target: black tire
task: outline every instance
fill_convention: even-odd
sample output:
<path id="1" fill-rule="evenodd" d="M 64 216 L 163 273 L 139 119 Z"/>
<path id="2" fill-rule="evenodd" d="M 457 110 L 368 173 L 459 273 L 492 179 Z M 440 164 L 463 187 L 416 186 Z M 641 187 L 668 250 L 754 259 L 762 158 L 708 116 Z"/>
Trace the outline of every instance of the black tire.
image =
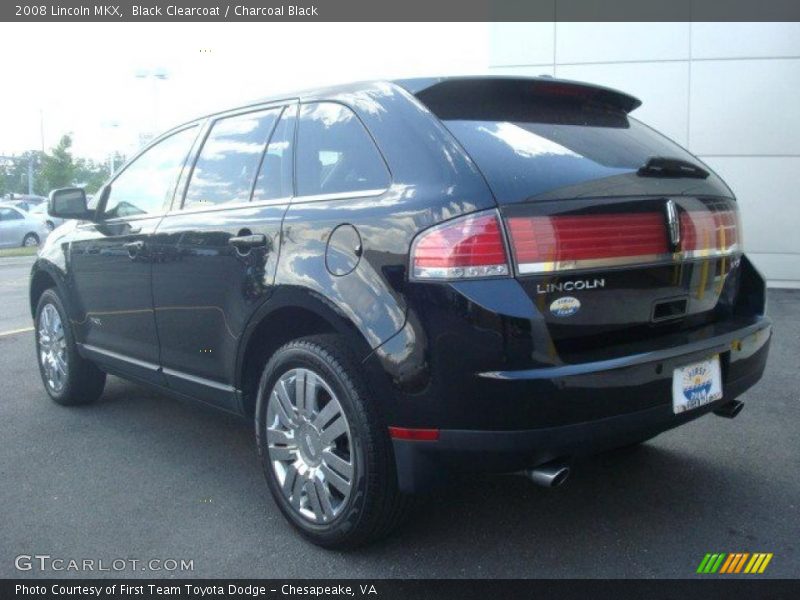
<path id="1" fill-rule="evenodd" d="M 24 236 L 22 243 L 22 247 L 31 247 L 38 246 L 40 242 L 39 236 L 34 233 L 29 233 Z M 32 241 L 35 243 L 28 243 Z"/>
<path id="2" fill-rule="evenodd" d="M 269 487 L 275 501 L 286 518 L 305 538 L 322 547 L 342 549 L 357 547 L 388 535 L 402 520 L 409 505 L 409 498 L 398 490 L 393 452 L 387 428 L 381 417 L 366 380 L 344 337 L 336 335 L 321 335 L 302 338 L 288 343 L 275 352 L 264 369 L 259 385 L 256 407 L 256 435 L 260 460 Z M 306 369 L 321 377 L 335 394 L 349 424 L 351 439 L 350 457 L 353 463 L 352 490 L 340 513 L 327 523 L 313 522 L 298 512 L 284 495 L 270 458 L 266 431 L 269 398 L 276 382 L 293 369 Z"/>
<path id="3" fill-rule="evenodd" d="M 69 319 L 57 292 L 53 289 L 47 289 L 42 294 L 37 305 L 35 321 L 35 337 L 37 362 L 45 389 L 52 400 L 61 405 L 73 406 L 92 403 L 100 397 L 103 391 L 107 375 L 93 363 L 81 357 L 78 353 Z M 62 324 L 65 346 L 65 354 L 67 367 L 63 385 L 60 389 L 55 389 L 48 381 L 43 362 L 40 341 L 40 327 L 43 311 L 48 304 L 52 306 L 57 312 Z"/>

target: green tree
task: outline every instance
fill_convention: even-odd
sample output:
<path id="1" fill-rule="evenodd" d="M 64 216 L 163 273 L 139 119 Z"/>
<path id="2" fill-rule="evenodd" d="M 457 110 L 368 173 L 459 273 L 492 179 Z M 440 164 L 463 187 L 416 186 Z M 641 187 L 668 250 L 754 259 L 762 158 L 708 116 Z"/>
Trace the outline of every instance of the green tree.
<path id="1" fill-rule="evenodd" d="M 34 184 L 34 193 L 41 193 L 40 188 L 37 184 L 37 180 L 39 176 L 39 169 L 43 159 L 43 153 L 36 151 L 27 151 L 21 154 L 11 157 L 0 166 L 0 196 L 4 196 L 7 194 L 28 194 L 29 161 L 30 163 L 32 160 Z"/>
<path id="2" fill-rule="evenodd" d="M 69 135 L 64 135 L 53 149 L 50 154 L 44 154 L 39 175 L 36 181 L 36 187 L 39 193 L 46 195 L 53 189 L 72 185 L 75 179 L 77 167 L 71 153 L 72 140 Z"/>
<path id="3" fill-rule="evenodd" d="M 104 182 L 108 179 L 109 173 L 108 165 L 102 162 L 96 162 L 90 159 L 84 159 L 80 158 L 75 161 L 76 166 L 75 177 L 75 184 L 85 188 L 87 194 L 94 194 Z"/>
<path id="4" fill-rule="evenodd" d="M 2 198 L 7 194 L 12 191 L 10 185 L 9 165 L 4 162 L 0 162 L 0 198 Z"/>
<path id="5" fill-rule="evenodd" d="M 94 194 L 110 176 L 110 162 L 73 157 L 71 151 L 72 139 L 66 134 L 48 154 L 37 151 L 27 151 L 0 161 L 0 199 L 8 194 L 28 194 L 29 163 L 32 164 L 34 186 L 33 193 L 47 196 L 51 190 L 61 187 L 76 186 L 85 187 L 87 194 Z M 125 156 L 115 151 L 113 163 L 117 170 L 125 163 Z"/>

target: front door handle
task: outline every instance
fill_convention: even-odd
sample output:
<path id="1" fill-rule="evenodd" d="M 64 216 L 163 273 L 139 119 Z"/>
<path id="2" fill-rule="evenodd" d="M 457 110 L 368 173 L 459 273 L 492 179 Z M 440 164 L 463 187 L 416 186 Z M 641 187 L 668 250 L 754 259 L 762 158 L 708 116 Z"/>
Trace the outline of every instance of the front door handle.
<path id="1" fill-rule="evenodd" d="M 229 243 L 237 248 L 237 250 L 243 251 L 247 251 L 253 248 L 262 247 L 266 247 L 267 243 L 266 235 L 262 234 L 251 234 L 249 235 L 245 235 L 232 237 L 229 239 Z"/>
<path id="2" fill-rule="evenodd" d="M 134 259 L 144 250 L 145 246 L 145 242 L 140 240 L 126 243 L 122 246 L 127 250 L 129 258 Z"/>

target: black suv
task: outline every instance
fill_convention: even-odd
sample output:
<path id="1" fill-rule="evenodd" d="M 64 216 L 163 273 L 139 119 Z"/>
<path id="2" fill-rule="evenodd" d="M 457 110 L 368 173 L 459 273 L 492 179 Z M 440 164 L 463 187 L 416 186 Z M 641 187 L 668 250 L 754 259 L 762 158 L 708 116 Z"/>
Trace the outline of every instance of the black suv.
<path id="1" fill-rule="evenodd" d="M 191 121 L 159 137 L 110 180 L 88 205 L 80 188 L 51 193 L 49 213 L 74 220 L 50 235 L 33 269 L 30 291 L 40 369 L 47 393 L 59 404 L 89 403 L 100 395 L 108 372 L 254 419 L 259 452 L 270 491 L 287 519 L 309 539 L 327 547 L 353 546 L 386 533 L 403 513 L 410 495 L 456 471 L 522 472 L 543 485 L 558 485 L 567 475 L 570 458 L 612 447 L 635 444 L 709 412 L 733 417 L 742 406 L 736 398 L 762 377 L 772 328 L 765 314 L 765 281 L 742 253 L 738 212 L 732 192 L 707 166 L 685 150 L 628 115 L 641 102 L 617 90 L 546 78 L 446 78 L 347 85 L 262 102 Z"/>

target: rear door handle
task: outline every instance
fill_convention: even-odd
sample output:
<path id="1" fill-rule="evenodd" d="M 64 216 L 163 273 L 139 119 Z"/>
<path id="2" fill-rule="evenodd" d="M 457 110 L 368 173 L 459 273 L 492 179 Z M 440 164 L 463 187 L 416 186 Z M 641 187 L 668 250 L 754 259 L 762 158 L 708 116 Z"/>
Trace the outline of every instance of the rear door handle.
<path id="1" fill-rule="evenodd" d="M 128 251 L 129 258 L 134 259 L 145 247 L 145 242 L 140 240 L 126 243 L 122 246 Z"/>
<path id="2" fill-rule="evenodd" d="M 250 235 L 237 236 L 229 238 L 229 243 L 238 249 L 243 251 L 258 247 L 266 247 L 267 243 L 266 236 L 263 234 L 252 234 Z"/>

